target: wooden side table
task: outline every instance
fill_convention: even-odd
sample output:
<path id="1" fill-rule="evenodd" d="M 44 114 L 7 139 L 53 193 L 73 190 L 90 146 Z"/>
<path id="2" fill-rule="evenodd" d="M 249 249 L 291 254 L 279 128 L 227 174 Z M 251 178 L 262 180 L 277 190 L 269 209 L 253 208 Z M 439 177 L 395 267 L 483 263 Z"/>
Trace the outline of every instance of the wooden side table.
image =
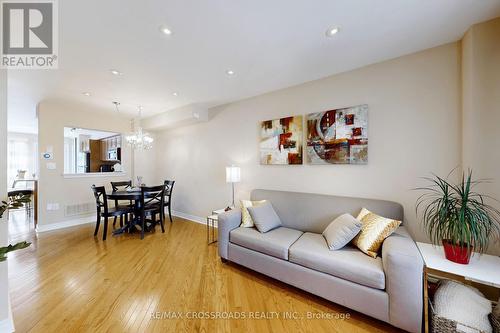
<path id="1" fill-rule="evenodd" d="M 484 254 L 480 256 L 476 254 L 472 257 L 468 265 L 457 264 L 445 258 L 443 247 L 430 244 L 417 242 L 417 246 L 424 260 L 424 310 L 425 332 L 429 333 L 429 308 L 428 283 L 429 279 L 445 279 L 459 281 L 465 284 L 473 285 L 480 288 L 486 296 L 495 302 L 500 294 L 500 257 L 491 255 Z"/>

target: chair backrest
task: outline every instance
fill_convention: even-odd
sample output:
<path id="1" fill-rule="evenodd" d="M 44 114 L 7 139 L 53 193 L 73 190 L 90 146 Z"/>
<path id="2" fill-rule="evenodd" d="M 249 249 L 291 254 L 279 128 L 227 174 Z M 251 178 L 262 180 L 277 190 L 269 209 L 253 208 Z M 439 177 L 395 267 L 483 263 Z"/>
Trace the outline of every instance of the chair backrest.
<path id="1" fill-rule="evenodd" d="M 92 188 L 96 202 L 96 207 L 99 212 L 103 208 L 105 213 L 109 212 L 108 211 L 108 208 L 106 191 L 104 186 L 98 186 L 92 185 Z"/>
<path id="2" fill-rule="evenodd" d="M 111 182 L 112 190 L 115 191 L 121 190 L 125 190 L 132 187 L 132 181 L 130 180 L 128 181 L 123 181 L 115 182 Z"/>
<path id="3" fill-rule="evenodd" d="M 146 205 L 155 204 L 160 204 L 161 206 L 159 207 L 162 207 L 164 203 L 165 189 L 165 185 L 158 185 L 160 186 L 147 187 L 145 186 L 141 187 L 141 207 L 145 207 Z"/>
<path id="4" fill-rule="evenodd" d="M 173 189 L 175 182 L 176 181 L 170 180 L 166 180 L 164 181 L 165 189 L 165 196 L 167 196 L 170 202 L 171 197 L 172 195 Z"/>

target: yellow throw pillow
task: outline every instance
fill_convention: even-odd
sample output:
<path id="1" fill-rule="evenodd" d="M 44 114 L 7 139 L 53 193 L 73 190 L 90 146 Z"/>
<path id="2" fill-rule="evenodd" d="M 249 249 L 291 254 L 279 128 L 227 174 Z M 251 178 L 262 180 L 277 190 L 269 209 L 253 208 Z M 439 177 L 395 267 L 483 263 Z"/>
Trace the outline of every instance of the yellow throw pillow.
<path id="1" fill-rule="evenodd" d="M 250 214 L 247 208 L 250 207 L 259 205 L 266 202 L 266 200 L 256 201 L 245 200 L 241 200 L 241 208 L 242 216 L 241 227 L 245 227 L 249 228 L 254 227 L 254 223 Z"/>
<path id="2" fill-rule="evenodd" d="M 360 250 L 371 257 L 376 258 L 381 246 L 382 246 L 384 240 L 394 232 L 398 228 L 401 223 L 401 221 L 385 218 L 371 212 L 364 207 L 359 214 L 357 219 L 362 222 L 361 232 L 353 239 L 353 244 L 357 246 Z"/>

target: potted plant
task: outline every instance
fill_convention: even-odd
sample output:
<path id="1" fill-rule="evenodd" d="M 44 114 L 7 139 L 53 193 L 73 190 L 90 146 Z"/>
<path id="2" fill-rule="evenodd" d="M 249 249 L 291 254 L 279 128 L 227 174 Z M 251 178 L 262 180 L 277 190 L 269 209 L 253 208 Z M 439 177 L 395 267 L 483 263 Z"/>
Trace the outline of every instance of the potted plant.
<path id="1" fill-rule="evenodd" d="M 2 201 L 0 205 L 0 219 L 3 215 L 8 209 L 15 208 L 19 208 L 23 206 L 23 204 L 30 202 L 30 195 L 18 195 L 8 199 L 8 201 Z M 14 245 L 9 245 L 5 247 L 0 247 L 0 262 L 7 260 L 6 253 L 25 248 L 31 245 L 31 243 L 24 241 L 25 242 L 20 242 Z"/>
<path id="2" fill-rule="evenodd" d="M 429 186 L 417 188 L 426 192 L 417 199 L 416 210 L 417 214 L 421 209 L 423 225 L 433 244 L 443 244 L 446 259 L 462 264 L 468 264 L 473 251 L 480 253 L 485 252 L 491 239 L 500 235 L 500 211 L 485 202 L 492 197 L 472 191 L 474 187 L 486 181 L 482 180 L 472 180 L 472 171 L 468 170 L 467 176 L 464 172 L 458 184 L 453 184 L 448 180 L 449 176 L 445 179 L 436 175 L 432 178 L 427 177 L 423 178 L 430 182 Z"/>

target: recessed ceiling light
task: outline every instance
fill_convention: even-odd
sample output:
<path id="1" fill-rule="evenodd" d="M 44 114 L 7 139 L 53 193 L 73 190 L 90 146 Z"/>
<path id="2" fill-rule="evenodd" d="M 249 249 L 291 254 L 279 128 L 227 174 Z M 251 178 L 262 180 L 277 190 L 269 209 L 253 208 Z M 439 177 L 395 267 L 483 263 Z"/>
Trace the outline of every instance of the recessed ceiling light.
<path id="1" fill-rule="evenodd" d="M 227 71 L 226 69 L 226 74 L 230 76 L 236 75 L 235 74 L 235 72 L 233 70 L 229 69 Z"/>
<path id="2" fill-rule="evenodd" d="M 178 96 L 178 93 L 177 92 L 173 92 L 172 95 L 176 97 Z"/>
<path id="3" fill-rule="evenodd" d="M 112 69 L 110 70 L 111 74 L 112 74 L 116 76 L 120 76 L 124 74 L 123 73 L 115 69 Z"/>
<path id="4" fill-rule="evenodd" d="M 168 26 L 162 25 L 161 24 L 160 28 L 159 28 L 162 33 L 166 35 L 170 35 L 172 34 L 172 30 L 167 27 Z"/>
<path id="5" fill-rule="evenodd" d="M 340 27 L 332 27 L 328 29 L 325 33 L 325 34 L 327 37 L 331 37 L 338 33 L 340 29 L 338 28 Z"/>
<path id="6" fill-rule="evenodd" d="M 91 97 L 91 93 L 89 92 L 83 92 L 82 94 L 85 96 L 89 97 L 90 95 Z"/>

